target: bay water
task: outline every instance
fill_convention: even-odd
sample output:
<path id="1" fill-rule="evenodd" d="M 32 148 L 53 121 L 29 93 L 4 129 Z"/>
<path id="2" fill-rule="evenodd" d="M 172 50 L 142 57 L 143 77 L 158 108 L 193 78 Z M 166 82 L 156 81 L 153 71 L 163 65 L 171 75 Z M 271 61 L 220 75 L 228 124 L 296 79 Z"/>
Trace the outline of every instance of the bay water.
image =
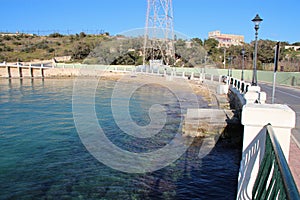
<path id="1" fill-rule="evenodd" d="M 127 173 L 113 169 L 100 162 L 91 155 L 81 141 L 75 126 L 72 107 L 72 98 L 74 79 L 0 79 L 0 199 L 235 199 L 241 150 L 240 146 L 231 143 L 231 140 L 225 137 L 221 137 L 211 151 L 204 158 L 198 158 L 199 150 L 203 142 L 201 138 L 195 140 L 185 153 L 170 165 L 156 171 L 143 173 Z M 173 95 L 161 86 L 149 86 L 141 88 L 135 92 L 129 104 L 132 120 L 141 125 L 146 125 L 150 120 L 147 112 L 153 103 L 160 103 L 165 108 L 168 120 L 163 132 L 149 139 L 134 138 L 123 133 L 114 121 L 110 103 L 115 81 L 101 80 L 96 91 L 95 108 L 99 123 L 107 136 L 116 146 L 125 150 L 138 153 L 149 152 L 161 148 L 172 140 L 175 134 L 181 131 L 182 114 L 178 102 L 169 97 Z M 202 107 L 209 106 L 199 97 Z"/>

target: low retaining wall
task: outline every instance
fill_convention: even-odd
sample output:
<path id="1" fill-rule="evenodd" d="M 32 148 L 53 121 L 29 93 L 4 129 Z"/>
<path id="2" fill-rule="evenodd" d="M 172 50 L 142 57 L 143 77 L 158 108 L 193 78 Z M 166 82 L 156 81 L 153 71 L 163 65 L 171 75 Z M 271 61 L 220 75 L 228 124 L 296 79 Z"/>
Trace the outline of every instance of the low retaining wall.
<path id="1" fill-rule="evenodd" d="M 300 87 L 300 72 L 277 72 L 276 79 L 276 83 L 280 85 L 296 86 Z M 272 71 L 267 71 L 257 70 L 257 72 L 258 82 L 262 81 L 263 82 L 273 83 L 273 78 L 274 72 Z M 222 69 L 206 68 L 204 72 L 215 75 L 227 75 L 228 73 L 228 69 Z M 244 80 L 250 82 L 251 82 L 252 78 L 253 70 L 244 70 Z M 239 79 L 241 78 L 242 70 L 238 69 L 233 69 L 232 72 L 232 77 Z"/>
<path id="2" fill-rule="evenodd" d="M 54 68 L 65 69 L 79 69 L 84 68 L 88 69 L 107 70 L 123 70 L 130 71 L 135 69 L 140 66 L 127 65 L 129 66 L 119 65 L 89 65 L 77 63 L 71 64 L 60 63 L 56 63 Z M 204 68 L 170 68 L 170 66 L 167 70 L 173 69 L 174 73 L 180 73 L 184 72 L 188 76 L 192 74 L 196 76 L 202 73 L 210 74 L 215 76 L 219 76 L 228 74 L 228 69 Z M 300 86 L 300 72 L 277 72 L 276 83 L 279 84 L 293 86 Z M 273 71 L 265 71 L 257 70 L 258 77 L 258 81 L 269 82 L 269 83 L 273 82 Z M 244 80 L 250 82 L 252 78 L 253 70 L 244 70 Z M 238 69 L 232 69 L 232 77 L 238 79 L 241 77 L 242 70 Z M 7 73 L 4 68 L 0 68 L 0 77 L 7 77 Z M 70 76 L 77 72 L 69 70 L 71 71 L 66 70 L 62 73 L 65 74 L 71 72 Z M 16 77 L 15 74 L 12 74 L 12 77 Z"/>

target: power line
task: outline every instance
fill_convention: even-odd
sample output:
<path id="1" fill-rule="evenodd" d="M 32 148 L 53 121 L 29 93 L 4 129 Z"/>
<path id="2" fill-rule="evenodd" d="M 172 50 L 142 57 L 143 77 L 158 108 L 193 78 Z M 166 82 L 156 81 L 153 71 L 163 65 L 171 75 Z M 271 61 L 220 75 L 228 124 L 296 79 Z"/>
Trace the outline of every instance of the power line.
<path id="1" fill-rule="evenodd" d="M 63 30 L 57 29 L 38 29 L 34 30 L 30 29 L 26 30 L 22 29 L 18 30 L 13 30 L 15 31 L 4 29 L 0 29 L 0 33 L 6 33 L 17 34 L 15 33 L 22 34 L 29 34 L 44 35 L 48 35 L 54 33 L 59 33 L 65 35 L 71 35 L 78 34 L 81 32 L 83 32 L 87 34 L 96 34 L 94 35 L 100 34 L 104 34 L 105 32 L 105 30 L 100 28 L 98 29 L 87 29 L 77 30 L 67 29 Z"/>

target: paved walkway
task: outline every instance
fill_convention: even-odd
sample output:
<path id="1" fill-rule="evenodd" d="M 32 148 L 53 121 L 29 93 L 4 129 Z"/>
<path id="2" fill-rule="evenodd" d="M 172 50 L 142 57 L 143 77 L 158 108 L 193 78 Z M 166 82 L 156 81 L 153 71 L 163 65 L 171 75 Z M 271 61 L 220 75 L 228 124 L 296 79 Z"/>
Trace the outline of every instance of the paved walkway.
<path id="1" fill-rule="evenodd" d="M 298 147 L 293 139 L 294 138 L 291 138 L 290 149 L 289 162 L 289 166 L 291 170 L 293 176 L 296 184 L 298 188 L 298 191 L 300 191 L 300 157 L 299 159 L 300 152 L 300 148 Z"/>

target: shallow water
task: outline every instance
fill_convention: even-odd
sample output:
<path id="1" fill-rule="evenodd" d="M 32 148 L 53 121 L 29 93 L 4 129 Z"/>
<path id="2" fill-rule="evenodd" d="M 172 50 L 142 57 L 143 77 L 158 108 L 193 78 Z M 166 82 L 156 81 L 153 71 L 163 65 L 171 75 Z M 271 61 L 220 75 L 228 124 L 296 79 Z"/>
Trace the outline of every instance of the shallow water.
<path id="1" fill-rule="evenodd" d="M 170 165 L 156 171 L 139 174 L 121 172 L 102 164 L 89 153 L 81 141 L 75 126 L 72 110 L 73 79 L 23 79 L 0 79 L 0 199 L 234 199 L 236 194 L 238 170 L 241 150 L 239 146 L 232 144 L 229 138 L 221 138 L 213 149 L 203 158 L 198 158 L 199 150 L 202 144 L 202 139 L 196 140 L 180 158 Z M 136 138 L 126 134 L 116 125 L 111 109 L 111 101 L 112 91 L 115 83 L 111 81 L 100 81 L 96 92 L 95 109 L 99 123 L 108 138 L 117 146 L 125 150 L 138 153 L 149 152 L 159 149 L 171 141 L 175 134 L 181 131 L 182 112 L 179 104 L 168 90 L 155 86 L 146 86 L 139 89 L 132 95 L 129 106 L 132 119 L 139 125 L 147 125 L 150 121 L 148 111 L 153 103 L 161 104 L 167 114 L 167 121 L 162 131 L 150 138 Z M 200 99 L 202 107 L 208 106 Z M 119 104 L 122 105 L 122 98 Z"/>

